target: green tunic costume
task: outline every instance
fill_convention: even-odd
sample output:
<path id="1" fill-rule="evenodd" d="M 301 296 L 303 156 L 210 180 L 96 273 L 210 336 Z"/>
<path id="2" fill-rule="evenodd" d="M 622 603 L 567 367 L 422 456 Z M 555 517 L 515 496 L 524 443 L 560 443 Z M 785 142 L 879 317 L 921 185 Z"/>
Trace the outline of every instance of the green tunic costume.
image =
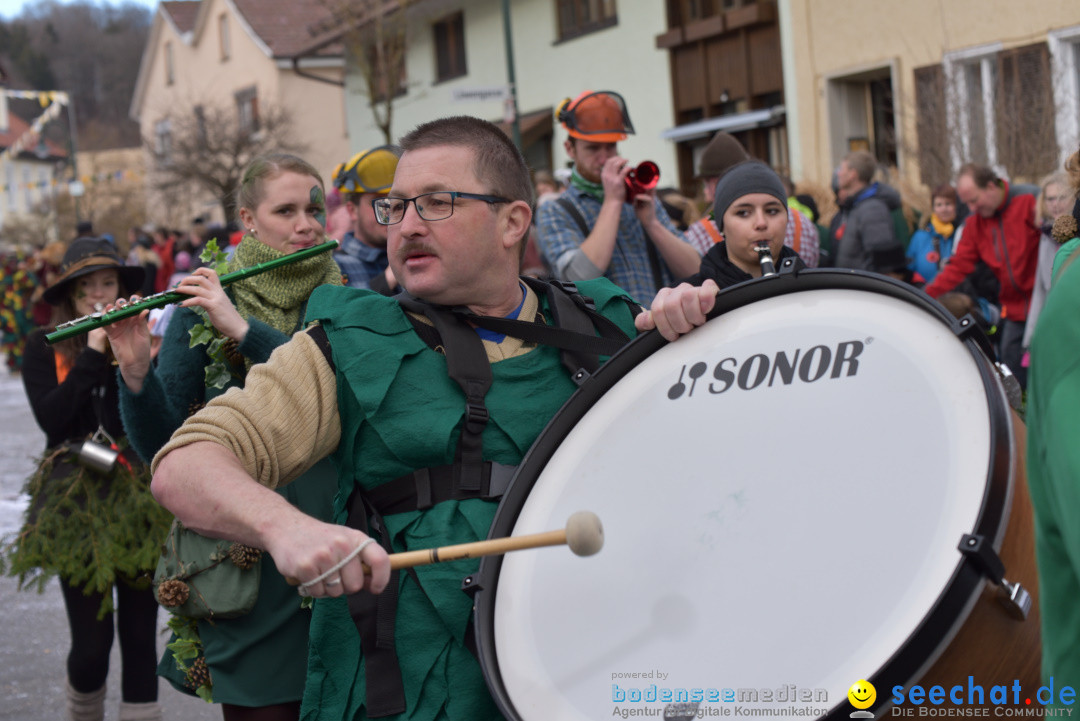
<path id="1" fill-rule="evenodd" d="M 202 320 L 191 308 L 178 308 L 166 331 L 157 363 L 151 367 L 140 393 L 134 393 L 120 380 L 120 409 L 132 444 L 143 458 L 150 460 L 197 405 L 216 397 L 235 387 L 242 387 L 247 365 L 266 362 L 273 350 L 291 337 L 277 325 L 295 332 L 301 325 L 307 296 L 317 284 L 340 279 L 340 274 L 328 253 L 245 280 L 226 289 L 226 293 L 240 311 L 253 307 L 258 315 L 246 315 L 251 328 L 236 350 L 243 362 L 232 362 L 234 377 L 223 389 L 207 388 L 203 369 L 211 362 L 204 345 L 189 346 L 190 330 Z M 287 584 L 268 554 L 263 554 L 258 597 L 252 612 L 236 618 L 198 621 L 199 636 L 211 676 L 213 702 L 255 707 L 294 702 L 303 697 L 310 612 L 303 607 L 294 587 Z M 336 477 L 331 461 L 323 459 L 307 472 L 302 481 L 277 490 L 288 501 L 310 515 L 329 521 Z M 264 261 L 282 255 L 247 236 L 236 253 L 239 262 L 231 269 Z M 168 648 L 158 664 L 158 674 L 183 693 L 195 693 Z M 244 305 L 244 295 L 276 286 L 287 287 L 279 306 L 257 299 Z"/>
<path id="2" fill-rule="evenodd" d="M 329 339 L 337 375 L 341 439 L 333 458 L 339 470 L 339 491 L 335 504 L 335 521 L 343 524 L 347 515 L 345 504 L 356 482 L 369 489 L 418 469 L 453 463 L 465 412 L 464 393 L 448 376 L 445 356 L 425 345 L 396 301 L 371 292 L 323 287 L 310 298 L 308 319 L 320 321 Z M 463 577 L 478 570 L 478 558 L 417 568 L 421 589 L 406 572 L 401 574 L 396 626 L 396 642 L 408 709 L 394 718 L 429 721 L 449 719 L 476 721 L 502 718 L 488 692 L 478 661 L 463 643 L 471 612 L 471 599 L 460 590 Z M 491 416 L 482 435 L 485 460 L 517 465 L 533 442 L 575 388 L 555 348 L 540 345 L 529 352 L 492 363 L 493 383 L 484 401 Z M 365 664 L 358 634 L 344 597 L 316 600 L 302 719 L 343 721 L 367 718 Z M 430 509 L 388 515 L 384 518 L 396 552 L 486 539 L 497 502 L 474 499 L 439 503 Z M 623 292 L 605 279 L 577 283 L 581 293 L 594 299 L 599 312 L 616 322 L 630 337 L 635 334 L 631 309 Z M 550 318 L 545 298 L 540 298 L 540 313 Z"/>
<path id="3" fill-rule="evenodd" d="M 1033 336 L 1026 416 L 1028 436 L 1028 479 L 1034 511 L 1042 629 L 1042 674 L 1044 683 L 1049 684 L 1051 676 L 1055 688 L 1080 687 L 1080 562 L 1080 449 L 1074 434 L 1080 411 L 1080 327 L 1076 311 L 1080 306 L 1080 263 L 1073 262 L 1058 273 L 1059 267 L 1080 243 L 1072 242 L 1062 248 L 1055 259 L 1055 278 Z"/>

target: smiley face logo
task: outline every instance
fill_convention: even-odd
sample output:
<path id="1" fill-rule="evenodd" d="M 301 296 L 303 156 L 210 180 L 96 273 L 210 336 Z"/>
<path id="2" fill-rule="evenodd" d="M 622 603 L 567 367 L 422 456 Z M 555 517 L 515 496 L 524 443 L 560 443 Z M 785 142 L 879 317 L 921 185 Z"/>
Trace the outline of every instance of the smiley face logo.
<path id="1" fill-rule="evenodd" d="M 876 698 L 876 690 L 873 685 L 864 679 L 860 679 L 849 688 L 847 696 L 850 703 L 857 709 L 866 709 L 873 705 Z"/>

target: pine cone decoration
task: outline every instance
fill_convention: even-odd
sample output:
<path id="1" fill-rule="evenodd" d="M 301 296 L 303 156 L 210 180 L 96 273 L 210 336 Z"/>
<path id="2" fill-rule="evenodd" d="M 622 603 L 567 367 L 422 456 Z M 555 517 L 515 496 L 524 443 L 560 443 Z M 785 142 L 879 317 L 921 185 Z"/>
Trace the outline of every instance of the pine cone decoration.
<path id="1" fill-rule="evenodd" d="M 159 585 L 157 593 L 159 602 L 162 606 L 169 607 L 176 607 L 185 603 L 188 599 L 190 590 L 188 585 L 184 581 L 177 579 L 170 579 L 163 582 Z"/>
<path id="2" fill-rule="evenodd" d="M 233 543 L 229 549 L 229 556 L 233 564 L 243 570 L 249 569 L 258 561 L 262 554 L 261 550 L 238 543 Z"/>
<path id="3" fill-rule="evenodd" d="M 1060 215 L 1054 222 L 1051 233 L 1053 238 L 1060 244 L 1067 242 L 1078 235 L 1078 231 L 1077 220 L 1071 215 Z"/>
<path id="4" fill-rule="evenodd" d="M 210 674 L 204 656 L 198 656 L 188 669 L 185 675 L 185 679 L 188 686 L 192 689 L 197 689 L 203 686 L 212 686 Z"/>
<path id="5" fill-rule="evenodd" d="M 238 344 L 235 339 L 229 338 L 221 346 L 222 352 L 229 363 L 235 366 L 242 367 L 244 363 L 244 356 L 238 351 Z"/>
<path id="6" fill-rule="evenodd" d="M 204 407 L 206 406 L 205 401 L 194 401 L 189 404 L 188 412 L 188 416 L 193 415 Z"/>

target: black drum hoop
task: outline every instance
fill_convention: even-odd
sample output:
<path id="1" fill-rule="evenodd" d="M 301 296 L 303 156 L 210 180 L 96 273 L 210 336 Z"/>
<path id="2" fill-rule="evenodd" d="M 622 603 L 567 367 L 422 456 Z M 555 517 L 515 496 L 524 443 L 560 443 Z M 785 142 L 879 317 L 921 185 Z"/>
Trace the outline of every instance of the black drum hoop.
<path id="1" fill-rule="evenodd" d="M 1008 518 L 1012 487 L 1012 442 L 1010 409 L 995 372 L 990 342 L 970 317 L 959 320 L 923 291 L 887 276 L 849 269 L 795 269 L 788 258 L 778 274 L 731 286 L 718 294 L 715 306 L 707 316 L 709 320 L 758 301 L 811 290 L 863 290 L 888 296 L 918 307 L 951 328 L 976 361 L 988 402 L 990 459 L 987 482 L 978 519 L 970 533 L 990 539 L 998 551 Z M 669 343 L 653 330 L 634 339 L 608 361 L 565 402 L 527 452 L 495 513 L 489 538 L 509 536 L 528 497 L 551 456 L 588 410 L 636 365 Z M 889 689 L 898 684 L 906 684 L 928 669 L 972 608 L 986 579 L 973 563 L 962 558 L 945 588 L 915 631 L 869 680 L 876 688 Z M 511 720 L 521 719 L 501 679 L 494 637 L 494 604 L 503 555 L 483 557 L 475 578 L 467 580 L 474 590 L 474 628 L 477 652 L 491 694 L 504 715 Z M 823 717 L 829 721 L 849 718 L 849 706 L 843 698 Z"/>

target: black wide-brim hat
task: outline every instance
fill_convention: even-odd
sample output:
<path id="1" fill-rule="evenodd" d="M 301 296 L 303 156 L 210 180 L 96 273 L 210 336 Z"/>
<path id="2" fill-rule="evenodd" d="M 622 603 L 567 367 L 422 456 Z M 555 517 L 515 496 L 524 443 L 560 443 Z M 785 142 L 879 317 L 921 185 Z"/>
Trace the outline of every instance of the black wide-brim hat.
<path id="1" fill-rule="evenodd" d="M 141 288 L 145 277 L 145 270 L 140 266 L 126 266 L 113 244 L 104 238 L 78 238 L 71 243 L 62 260 L 59 277 L 43 294 L 44 300 L 52 305 L 59 305 L 69 293 L 71 282 L 78 278 L 103 269 L 115 269 L 126 292 L 131 293 Z"/>

